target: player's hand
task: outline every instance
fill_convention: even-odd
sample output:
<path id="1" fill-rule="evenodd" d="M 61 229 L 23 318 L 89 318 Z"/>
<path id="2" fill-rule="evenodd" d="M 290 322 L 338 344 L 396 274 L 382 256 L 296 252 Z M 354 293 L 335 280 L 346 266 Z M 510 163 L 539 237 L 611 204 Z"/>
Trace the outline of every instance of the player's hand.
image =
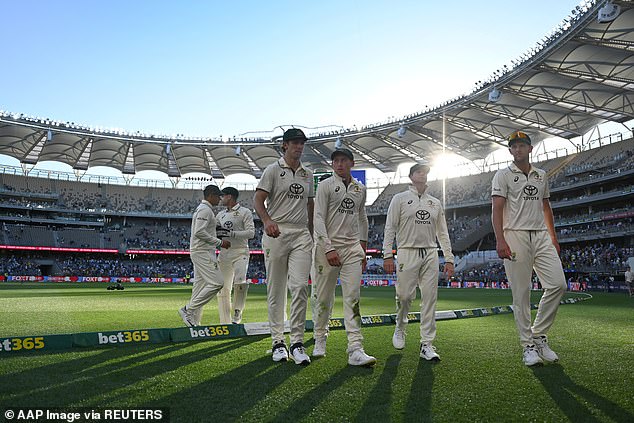
<path id="1" fill-rule="evenodd" d="M 505 240 L 501 240 L 496 243 L 496 250 L 499 257 L 499 258 L 504 259 L 512 259 L 512 253 L 510 247 L 506 241 Z"/>
<path id="2" fill-rule="evenodd" d="M 341 263 L 340 258 L 336 250 L 333 250 L 326 253 L 326 257 L 330 266 L 337 267 L 341 266 Z"/>
<path id="3" fill-rule="evenodd" d="M 362 261 L 362 273 L 365 272 L 367 265 L 367 256 L 366 258 L 364 254 L 364 257 Z"/>
<path id="4" fill-rule="evenodd" d="M 394 259 L 392 258 L 388 258 L 384 259 L 383 267 L 386 273 L 387 274 L 391 274 L 395 273 L 395 268 Z"/>
<path id="5" fill-rule="evenodd" d="M 222 239 L 222 243 L 220 247 L 223 248 L 227 249 L 231 247 L 231 242 L 226 239 Z"/>
<path id="6" fill-rule="evenodd" d="M 558 255 L 560 255 L 560 246 L 557 240 L 552 240 L 553 244 L 556 249 Z"/>
<path id="7" fill-rule="evenodd" d="M 277 238 L 280 234 L 279 228 L 277 224 L 277 223 L 272 220 L 268 220 L 264 225 L 264 230 L 267 235 L 273 238 Z"/>
<path id="8" fill-rule="evenodd" d="M 446 275 L 448 279 L 454 276 L 454 263 L 446 262 L 444 265 L 444 272 Z"/>

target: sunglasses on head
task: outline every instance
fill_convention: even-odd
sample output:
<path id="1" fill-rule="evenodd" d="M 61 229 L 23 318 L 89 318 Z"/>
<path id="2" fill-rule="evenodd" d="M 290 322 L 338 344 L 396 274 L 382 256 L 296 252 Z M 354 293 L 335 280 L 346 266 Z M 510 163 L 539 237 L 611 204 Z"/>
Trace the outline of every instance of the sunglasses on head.
<path id="1" fill-rule="evenodd" d="M 525 133 L 521 131 L 515 131 L 515 132 L 511 134 L 508 138 L 508 140 L 509 142 L 517 139 L 526 139 L 530 140 L 529 136 Z"/>

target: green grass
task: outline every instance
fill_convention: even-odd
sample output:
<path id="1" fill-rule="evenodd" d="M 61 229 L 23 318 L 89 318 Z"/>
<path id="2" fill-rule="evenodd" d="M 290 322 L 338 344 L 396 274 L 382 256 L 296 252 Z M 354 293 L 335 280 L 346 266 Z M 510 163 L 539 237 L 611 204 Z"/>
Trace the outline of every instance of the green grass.
<path id="1" fill-rule="evenodd" d="M 328 341 L 328 355 L 304 368 L 291 363 L 275 364 L 265 352 L 270 348 L 269 337 L 253 337 L 216 341 L 75 350 L 62 353 L 44 353 L 0 357 L 0 409 L 10 406 L 169 407 L 172 421 L 318 421 L 329 422 L 352 421 L 368 422 L 429 421 L 452 422 L 529 421 L 550 422 L 567 421 L 634 422 L 632 392 L 634 365 L 634 301 L 622 295 L 598 293 L 590 300 L 560 307 L 558 318 L 550 333 L 551 345 L 560 355 L 561 363 L 530 370 L 523 365 L 512 314 L 439 322 L 436 345 L 442 361 L 435 365 L 418 359 L 418 324 L 409 324 L 406 349 L 398 352 L 391 347 L 392 326 L 363 328 L 365 350 L 379 359 L 374 369 L 347 367 L 345 331 L 332 331 Z M 189 299 L 189 287 L 139 286 L 120 292 L 106 292 L 103 285 L 83 286 L 0 284 L 0 337 L 110 330 L 183 326 L 175 311 Z M 511 304 L 510 292 L 494 290 L 441 290 L 437 310 L 443 310 Z M 394 288 L 368 288 L 362 290 L 362 315 L 394 312 Z M 266 321 L 266 306 L 264 286 L 250 288 L 245 321 Z M 205 310 L 204 322 L 217 322 L 217 307 L 214 299 Z M 333 316 L 342 316 L 341 301 L 337 302 Z M 306 343 L 312 351 L 309 332 Z"/>

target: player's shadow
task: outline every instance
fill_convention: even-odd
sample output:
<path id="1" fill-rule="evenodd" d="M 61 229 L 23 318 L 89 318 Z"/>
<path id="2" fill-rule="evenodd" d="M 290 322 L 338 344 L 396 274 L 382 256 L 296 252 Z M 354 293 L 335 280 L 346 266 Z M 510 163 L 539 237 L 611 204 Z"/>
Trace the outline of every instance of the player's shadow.
<path id="1" fill-rule="evenodd" d="M 393 354 L 387 358 L 384 368 L 375 386 L 369 395 L 367 400 L 357 414 L 356 421 L 361 423 L 371 421 L 384 422 L 388 422 L 392 420 L 389 406 L 392 402 L 392 393 L 393 389 L 392 385 L 397 374 L 399 365 L 402 358 L 402 354 Z M 376 400 L 380 398 L 380 402 Z"/>
<path id="2" fill-rule="evenodd" d="M 0 406 L 75 406 L 79 404 L 88 404 L 91 398 L 99 397 L 102 402 L 110 403 L 126 396 L 124 388 L 202 360 L 238 349 L 258 340 L 252 337 L 220 342 L 209 342 L 203 347 L 187 352 L 192 343 L 181 343 L 164 346 L 152 345 L 145 345 L 135 348 L 130 346 L 120 347 L 111 347 L 87 356 L 28 369 L 4 375 L 0 388 Z"/>
<path id="3" fill-rule="evenodd" d="M 410 393 L 405 411 L 405 416 L 403 420 L 407 422 L 429 422 L 433 421 L 432 404 L 432 392 L 434 381 L 434 367 L 436 363 L 420 359 L 410 389 Z"/>
<path id="4" fill-rule="evenodd" d="M 634 415 L 617 404 L 612 401 L 581 385 L 572 380 L 565 372 L 564 368 L 558 364 L 553 364 L 547 366 L 531 368 L 535 376 L 543 386 L 551 397 L 553 401 L 561 410 L 566 415 L 570 421 L 581 421 L 596 422 L 600 421 L 588 407 L 591 407 L 599 410 L 616 422 L 634 422 Z"/>

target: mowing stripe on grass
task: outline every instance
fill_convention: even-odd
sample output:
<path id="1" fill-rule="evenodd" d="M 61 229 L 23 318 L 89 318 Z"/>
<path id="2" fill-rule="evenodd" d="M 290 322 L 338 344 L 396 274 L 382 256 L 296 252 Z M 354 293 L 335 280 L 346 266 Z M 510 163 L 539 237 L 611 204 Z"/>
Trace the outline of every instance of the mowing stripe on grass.
<path id="1" fill-rule="evenodd" d="M 156 344 L 174 342 L 202 341 L 244 337 L 270 334 L 269 322 L 251 323 L 172 328 L 129 330 L 96 332 L 0 338 L 0 355 L 35 352 L 40 351 L 56 351 L 77 348 L 88 348 L 102 346 L 119 346 L 151 343 Z M 445 311 L 437 311 L 435 315 L 436 320 L 445 320 L 480 317 L 513 313 L 512 305 L 481 308 Z M 390 325 L 396 323 L 396 314 L 361 316 L 362 326 L 373 326 Z M 573 297 L 562 300 L 561 304 L 572 304 L 592 298 L 591 294 L 579 293 L 583 297 Z M 330 318 L 329 323 L 329 329 L 344 329 L 344 318 Z M 408 313 L 408 322 L 420 322 L 420 312 Z M 306 320 L 306 330 L 313 330 L 314 326 L 312 320 Z M 285 324 L 285 333 L 290 331 L 288 320 Z M 534 303 L 530 306 L 535 310 L 538 304 Z"/>

